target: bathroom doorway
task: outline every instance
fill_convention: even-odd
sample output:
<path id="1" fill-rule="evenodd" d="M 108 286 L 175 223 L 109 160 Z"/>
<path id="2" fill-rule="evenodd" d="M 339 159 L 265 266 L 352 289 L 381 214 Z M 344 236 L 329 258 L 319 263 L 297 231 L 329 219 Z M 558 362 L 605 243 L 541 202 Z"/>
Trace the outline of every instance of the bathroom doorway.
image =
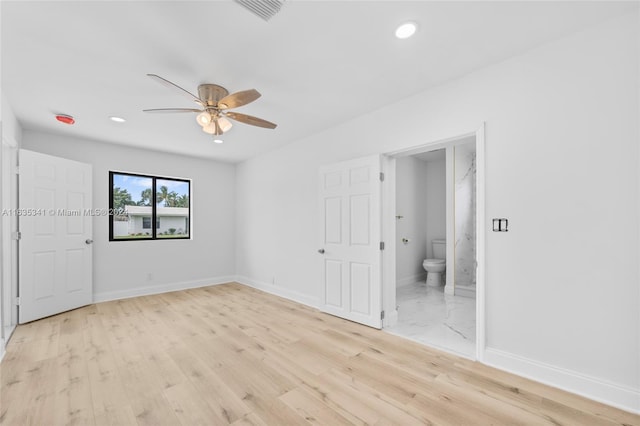
<path id="1" fill-rule="evenodd" d="M 478 171 L 478 156 L 482 162 L 483 143 L 483 128 L 476 132 L 402 152 L 390 154 L 385 161 L 385 169 L 390 178 L 386 205 L 384 233 L 385 240 L 394 239 L 384 262 L 387 271 L 383 285 L 384 309 L 391 313 L 385 323 L 385 331 L 440 349 L 473 359 L 480 359 L 484 347 L 483 336 L 484 324 L 482 272 L 483 252 L 477 248 L 484 246 L 484 232 L 476 225 L 485 221 L 480 207 L 484 205 L 483 194 L 477 190 L 483 188 L 483 164 Z"/>

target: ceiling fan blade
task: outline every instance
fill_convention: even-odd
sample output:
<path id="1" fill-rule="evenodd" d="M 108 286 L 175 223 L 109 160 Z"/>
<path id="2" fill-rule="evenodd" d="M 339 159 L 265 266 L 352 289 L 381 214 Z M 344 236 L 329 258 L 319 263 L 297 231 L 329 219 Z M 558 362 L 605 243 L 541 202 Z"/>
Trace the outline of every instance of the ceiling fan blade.
<path id="1" fill-rule="evenodd" d="M 278 125 L 268 121 L 252 116 L 235 112 L 226 112 L 225 115 L 230 118 L 243 123 L 264 128 L 275 129 Z"/>
<path id="2" fill-rule="evenodd" d="M 182 94 L 186 96 L 190 99 L 202 105 L 202 101 L 196 96 L 190 92 L 183 88 L 155 74 L 146 74 L 150 77 L 159 83 L 167 87 L 174 89 L 178 89 Z"/>
<path id="3" fill-rule="evenodd" d="M 249 90 L 241 91 L 226 96 L 218 101 L 218 105 L 217 105 L 219 109 L 230 109 L 239 107 L 245 105 L 258 99 L 261 95 L 258 91 L 254 89 Z"/>
<path id="4" fill-rule="evenodd" d="M 185 108 L 160 108 L 158 109 L 146 109 L 142 111 L 144 112 L 157 113 L 179 113 L 196 112 L 200 112 L 204 111 L 199 109 Z"/>

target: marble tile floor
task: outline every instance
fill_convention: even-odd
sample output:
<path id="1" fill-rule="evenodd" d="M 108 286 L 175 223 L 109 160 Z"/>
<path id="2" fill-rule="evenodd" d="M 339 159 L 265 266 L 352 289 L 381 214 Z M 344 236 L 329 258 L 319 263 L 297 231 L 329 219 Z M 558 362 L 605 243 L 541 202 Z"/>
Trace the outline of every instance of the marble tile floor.
<path id="1" fill-rule="evenodd" d="M 394 326 L 383 329 L 390 333 L 468 358 L 475 358 L 475 310 L 475 298 L 450 295 L 444 293 L 444 287 L 437 288 L 427 287 L 424 281 L 414 283 L 396 288 L 396 292 L 398 311 L 398 322 Z"/>

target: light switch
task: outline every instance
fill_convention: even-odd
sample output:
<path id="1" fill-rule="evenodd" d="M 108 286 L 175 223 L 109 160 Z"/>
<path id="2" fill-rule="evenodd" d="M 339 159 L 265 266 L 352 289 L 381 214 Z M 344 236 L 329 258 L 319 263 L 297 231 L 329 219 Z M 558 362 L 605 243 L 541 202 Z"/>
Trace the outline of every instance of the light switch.
<path id="1" fill-rule="evenodd" d="M 493 221 L 493 231 L 496 232 L 508 232 L 508 219 L 504 218 L 494 218 Z"/>

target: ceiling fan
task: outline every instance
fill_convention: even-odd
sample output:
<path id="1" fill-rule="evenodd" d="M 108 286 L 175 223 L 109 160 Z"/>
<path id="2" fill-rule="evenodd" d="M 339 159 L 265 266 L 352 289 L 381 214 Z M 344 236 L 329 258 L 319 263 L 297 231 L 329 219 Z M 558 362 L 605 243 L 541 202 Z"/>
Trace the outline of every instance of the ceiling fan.
<path id="1" fill-rule="evenodd" d="M 164 85 L 178 90 L 201 107 L 201 109 L 193 108 L 170 108 L 148 109 L 142 111 L 152 113 L 198 113 L 196 120 L 204 132 L 214 135 L 221 135 L 231 129 L 232 125 L 230 119 L 247 124 L 264 128 L 275 129 L 277 125 L 268 121 L 252 116 L 228 110 L 239 107 L 257 100 L 261 95 L 257 90 L 252 89 L 229 94 L 228 90 L 221 86 L 214 84 L 202 84 L 198 86 L 198 96 L 171 82 L 155 74 L 146 74 L 151 78 Z"/>

